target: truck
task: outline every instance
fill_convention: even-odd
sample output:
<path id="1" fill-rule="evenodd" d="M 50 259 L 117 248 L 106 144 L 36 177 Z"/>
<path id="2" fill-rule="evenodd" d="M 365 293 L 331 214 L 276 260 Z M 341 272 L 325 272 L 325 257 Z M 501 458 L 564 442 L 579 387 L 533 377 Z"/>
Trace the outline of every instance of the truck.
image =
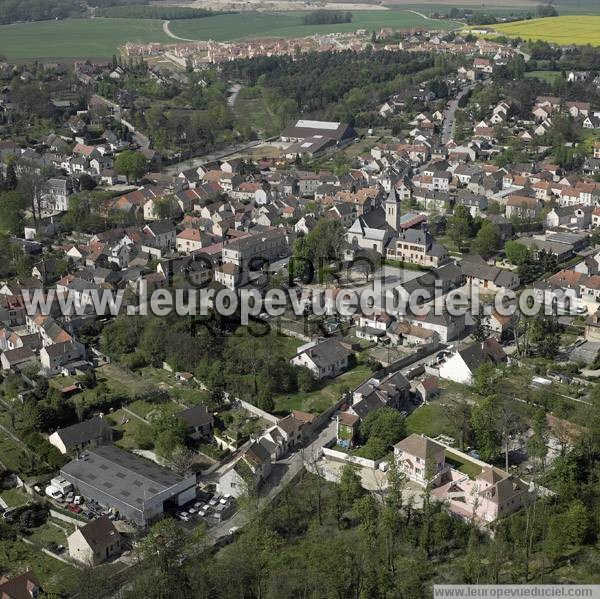
<path id="1" fill-rule="evenodd" d="M 68 493 L 73 491 L 73 487 L 72 483 L 61 477 L 54 477 L 50 482 L 50 486 L 54 487 L 60 491 L 63 495 L 67 495 Z"/>

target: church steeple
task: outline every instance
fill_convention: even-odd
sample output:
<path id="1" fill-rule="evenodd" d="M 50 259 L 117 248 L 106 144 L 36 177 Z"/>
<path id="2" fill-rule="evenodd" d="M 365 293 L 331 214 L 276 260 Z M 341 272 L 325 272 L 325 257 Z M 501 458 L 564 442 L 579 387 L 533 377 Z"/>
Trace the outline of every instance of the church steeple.
<path id="1" fill-rule="evenodd" d="M 400 230 L 400 212 L 401 212 L 399 199 L 394 185 L 392 184 L 387 198 L 384 203 L 384 207 L 387 224 L 397 232 Z"/>

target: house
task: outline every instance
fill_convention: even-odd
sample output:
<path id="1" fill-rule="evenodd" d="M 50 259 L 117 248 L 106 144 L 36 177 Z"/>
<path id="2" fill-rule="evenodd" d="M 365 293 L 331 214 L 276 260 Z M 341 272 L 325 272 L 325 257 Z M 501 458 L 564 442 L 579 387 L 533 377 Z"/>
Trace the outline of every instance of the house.
<path id="1" fill-rule="evenodd" d="M 199 405 L 187 409 L 177 413 L 178 417 L 183 420 L 187 427 L 188 431 L 188 436 L 193 439 L 209 438 L 211 437 L 214 425 L 214 417 L 205 406 Z"/>
<path id="2" fill-rule="evenodd" d="M 436 486 L 445 473 L 450 470 L 450 466 L 445 463 L 445 447 L 425 436 L 413 433 L 409 436 L 394 446 L 394 458 L 400 470 L 409 479 L 424 487 L 429 485 Z"/>
<path id="3" fill-rule="evenodd" d="M 119 533 L 110 519 L 105 515 L 78 528 L 67 538 L 69 555 L 72 559 L 89 566 L 95 566 L 120 553 L 121 547 L 121 538 Z"/>
<path id="4" fill-rule="evenodd" d="M 88 447 L 93 447 L 107 443 L 111 443 L 113 439 L 113 430 L 101 416 L 97 416 L 62 429 L 58 429 L 48 437 L 49 443 L 55 446 L 63 455 L 72 452 L 78 453 L 82 450 Z"/>
<path id="5" fill-rule="evenodd" d="M 407 404 L 409 398 L 410 386 L 408 381 L 401 372 L 396 372 L 385 375 L 376 373 L 370 378 L 357 387 L 353 392 L 352 397 L 352 404 L 348 411 L 362 419 L 366 418 L 370 413 L 384 407 L 392 408 L 400 411 L 408 407 Z"/>
<path id="6" fill-rule="evenodd" d="M 33 351 L 26 346 L 3 352 L 0 356 L 0 363 L 3 370 L 10 370 L 14 372 L 19 372 L 28 364 L 35 361 L 36 357 Z"/>
<path id="7" fill-rule="evenodd" d="M 0 599 L 36 599 L 40 596 L 42 589 L 38 580 L 31 570 L 27 571 L 19 575 L 9 578 L 6 576 L 0 576 Z"/>
<path id="8" fill-rule="evenodd" d="M 514 476 L 498 468 L 486 464 L 473 479 L 458 470 L 452 469 L 446 475 L 447 480 L 440 486 L 432 491 L 434 498 L 444 502 L 452 514 L 468 521 L 474 521 L 483 525 L 520 509 L 528 495 L 528 485 Z"/>
<path id="9" fill-rule="evenodd" d="M 40 352 L 40 361 L 45 372 L 51 375 L 58 374 L 63 367 L 74 362 L 85 360 L 85 349 L 83 345 L 76 341 L 68 341 L 45 346 Z"/>
<path id="10" fill-rule="evenodd" d="M 349 448 L 353 447 L 357 435 L 360 419 L 357 415 L 347 412 L 340 412 L 336 418 L 336 434 L 337 444 L 342 447 Z"/>
<path id="11" fill-rule="evenodd" d="M 434 376 L 427 376 L 422 380 L 418 381 L 415 386 L 415 390 L 420 396 L 423 402 L 427 402 L 437 395 L 439 392 L 438 379 Z"/>
<path id="12" fill-rule="evenodd" d="M 472 292 L 476 290 L 493 292 L 509 290 L 515 290 L 519 285 L 519 277 L 511 271 L 502 269 L 488 264 L 478 255 L 468 255 L 461 261 L 460 266 L 467 283 Z"/>
<path id="13" fill-rule="evenodd" d="M 516 193 L 510 195 L 506 203 L 506 217 L 509 218 L 516 217 L 529 220 L 537 218 L 542 209 L 542 204 L 538 198 L 534 196 L 528 196 Z"/>
<path id="14" fill-rule="evenodd" d="M 405 315 L 399 317 L 402 322 L 407 322 L 412 325 L 437 333 L 440 343 L 446 343 L 454 339 L 464 331 L 465 325 L 465 318 L 463 314 L 452 315 L 446 310 L 436 314 L 436 310 L 430 309 L 424 314 L 416 314 L 409 310 L 407 310 Z"/>
<path id="15" fill-rule="evenodd" d="M 200 230 L 191 228 L 186 228 L 176 236 L 176 245 L 177 251 L 183 254 L 188 254 L 200 250 L 203 246 L 203 237 Z"/>
<path id="16" fill-rule="evenodd" d="M 448 253 L 445 247 L 435 241 L 427 230 L 407 229 L 401 231 L 390 243 L 386 250 L 386 258 L 425 267 L 437 267 L 448 261 L 449 257 Z"/>
<path id="17" fill-rule="evenodd" d="M 265 446 L 258 442 L 253 442 L 247 449 L 240 453 L 239 457 L 230 466 L 220 477 L 217 484 L 217 492 L 222 495 L 230 495 L 237 498 L 250 492 L 256 491 L 268 477 L 271 471 L 271 459 L 269 453 Z"/>
<path id="18" fill-rule="evenodd" d="M 295 356 L 291 358 L 290 363 L 295 366 L 308 368 L 316 379 L 320 380 L 324 378 L 335 377 L 348 369 L 350 357 L 352 353 L 346 346 L 339 341 L 333 338 L 328 339 L 312 341 L 298 348 L 298 352 Z"/>
<path id="19" fill-rule="evenodd" d="M 439 368 L 439 376 L 441 378 L 468 385 L 472 384 L 475 371 L 484 363 L 490 362 L 496 365 L 506 361 L 507 357 L 503 349 L 495 338 L 491 337 L 480 343 L 474 343 L 466 348 L 458 351 L 441 364 Z"/>

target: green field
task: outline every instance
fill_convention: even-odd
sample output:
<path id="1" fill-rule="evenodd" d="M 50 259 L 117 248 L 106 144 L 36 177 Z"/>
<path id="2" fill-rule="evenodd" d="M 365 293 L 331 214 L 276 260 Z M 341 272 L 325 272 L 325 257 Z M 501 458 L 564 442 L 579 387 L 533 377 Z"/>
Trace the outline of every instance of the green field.
<path id="1" fill-rule="evenodd" d="M 67 19 L 62 21 L 48 21 L 0 26 L 0 54 L 11 60 L 56 59 L 97 58 L 110 58 L 116 51 L 118 47 L 128 41 L 135 42 L 165 42 L 174 41 L 163 32 L 162 21 L 123 19 Z"/>
<path id="2" fill-rule="evenodd" d="M 0 26 L 0 54 L 10 60 L 98 58 L 110 58 L 120 46 L 129 41 L 144 43 L 153 42 L 178 43 L 163 32 L 163 21 L 144 19 L 98 19 L 71 19 L 17 24 Z M 302 13 L 256 13 L 230 14 L 201 19 L 171 21 L 170 31 L 177 36 L 194 40 L 212 39 L 219 41 L 258 37 L 300 37 L 319 33 L 353 31 L 363 28 L 369 31 L 383 27 L 403 28 L 448 29 L 456 28 L 457 24 L 450 21 L 427 20 L 415 14 L 398 10 L 385 11 L 354 11 L 354 22 L 345 24 L 306 26 L 302 25 Z"/>
<path id="3" fill-rule="evenodd" d="M 600 16 L 566 16 L 550 18 L 538 19 L 495 25 L 494 29 L 500 33 L 512 37 L 520 37 L 526 40 L 542 40 L 564 45 L 576 44 L 581 45 L 590 44 L 596 46 L 600 45 Z"/>
<path id="4" fill-rule="evenodd" d="M 454 22 L 442 20 L 428 20 L 409 12 L 401 10 L 380 11 L 353 11 L 353 22 L 330 25 L 302 25 L 302 13 L 291 12 L 281 13 L 253 13 L 221 15 L 205 19 L 182 20 L 170 23 L 170 29 L 173 34 L 182 38 L 198 40 L 209 39 L 220 41 L 261 37 L 301 37 L 319 33 L 355 31 L 359 29 L 375 30 L 384 27 L 399 29 L 421 28 L 428 29 L 455 29 L 458 25 Z"/>

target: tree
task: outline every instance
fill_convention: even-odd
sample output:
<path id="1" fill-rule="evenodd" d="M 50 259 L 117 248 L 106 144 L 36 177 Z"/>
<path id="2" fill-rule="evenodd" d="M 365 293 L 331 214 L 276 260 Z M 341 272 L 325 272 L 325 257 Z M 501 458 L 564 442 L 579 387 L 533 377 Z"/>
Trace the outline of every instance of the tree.
<path id="1" fill-rule="evenodd" d="M 368 445 L 375 439 L 379 440 L 386 450 L 394 444 L 402 439 L 406 434 L 405 419 L 399 411 L 389 407 L 383 407 L 383 408 L 373 411 L 362 421 L 360 429 L 361 435 Z"/>
<path id="2" fill-rule="evenodd" d="M 114 167 L 117 172 L 126 176 L 128 181 L 129 182 L 138 180 L 145 174 L 147 167 L 147 159 L 141 152 L 130 150 L 125 150 L 117 156 L 114 162 Z"/>
<path id="3" fill-rule="evenodd" d="M 473 220 L 470 212 L 464 205 L 460 205 L 455 208 L 453 216 L 449 218 L 448 230 L 448 234 L 450 238 L 460 250 L 466 240 L 470 238 L 472 234 Z"/>
<path id="4" fill-rule="evenodd" d="M 356 500 L 361 498 L 366 493 L 362 486 L 360 477 L 357 470 L 356 466 L 349 464 L 345 464 L 342 470 L 339 484 L 341 495 L 344 505 L 348 507 L 352 505 Z"/>
<path id="5" fill-rule="evenodd" d="M 161 456 L 167 459 L 171 459 L 174 452 L 184 444 L 187 434 L 187 428 L 183 420 L 171 411 L 167 405 L 163 405 L 148 414 L 148 419 L 150 423 L 155 441 L 155 448 L 157 453 Z"/>
<path id="6" fill-rule="evenodd" d="M 494 404 L 495 400 L 494 396 L 488 396 L 479 401 L 473 408 L 471 414 L 470 423 L 475 439 L 475 445 L 483 460 L 488 461 L 492 461 L 497 456 L 500 444 L 500 437 L 497 431 L 496 424 L 496 416 L 494 408 Z"/>
<path id="7" fill-rule="evenodd" d="M 487 258 L 494 254 L 500 247 L 500 232 L 498 227 L 489 221 L 485 220 L 478 232 L 473 244 L 473 249 L 485 258 Z"/>
<path id="8" fill-rule="evenodd" d="M 10 191 L 0 195 L 0 229 L 7 231 L 15 235 L 21 235 L 23 231 L 24 221 L 25 200 L 21 194 L 15 191 Z"/>
<path id="9" fill-rule="evenodd" d="M 515 241 L 510 240 L 505 243 L 504 250 L 506 256 L 511 263 L 518 266 L 523 264 L 527 260 L 529 256 L 529 251 L 527 247 Z"/>
<path id="10" fill-rule="evenodd" d="M 463 398 L 459 398 L 458 400 L 448 405 L 446 409 L 448 417 L 454 428 L 457 432 L 459 437 L 459 446 L 461 450 L 464 450 L 466 440 L 471 430 L 470 425 L 471 407 L 467 401 Z"/>
<path id="11" fill-rule="evenodd" d="M 473 386 L 478 393 L 485 396 L 492 394 L 495 388 L 496 381 L 498 377 L 496 366 L 490 361 L 486 360 L 476 368 L 473 374 Z"/>

